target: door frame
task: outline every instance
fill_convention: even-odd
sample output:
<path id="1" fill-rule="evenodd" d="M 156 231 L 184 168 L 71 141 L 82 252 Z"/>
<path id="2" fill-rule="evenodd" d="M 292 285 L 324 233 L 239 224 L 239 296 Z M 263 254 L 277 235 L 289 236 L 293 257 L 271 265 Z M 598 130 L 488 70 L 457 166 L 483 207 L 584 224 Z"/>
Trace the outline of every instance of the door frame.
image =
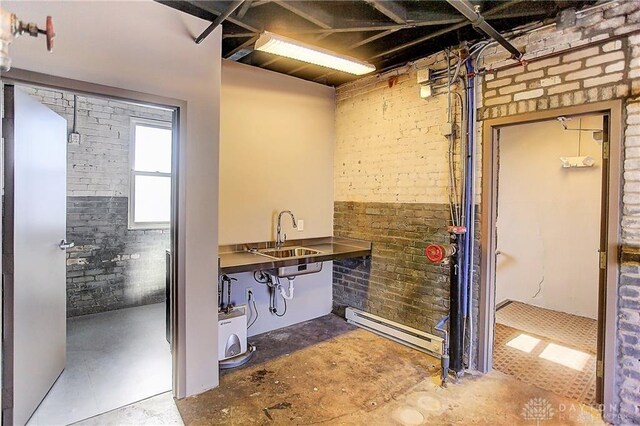
<path id="1" fill-rule="evenodd" d="M 186 188 L 184 176 L 186 172 L 184 153 L 187 141 L 187 101 L 82 81 L 49 75 L 41 73 L 13 68 L 0 77 L 0 86 L 7 84 L 23 85 L 70 92 L 75 94 L 166 108 L 173 110 L 172 179 L 172 199 L 170 237 L 170 247 L 172 255 L 171 270 L 171 281 L 176 284 L 171 287 L 171 307 L 172 313 L 171 330 L 172 338 L 170 347 L 172 356 L 172 389 L 174 397 L 181 398 L 186 397 L 186 338 L 185 291 L 186 283 L 185 262 L 186 242 L 184 237 L 186 233 L 185 206 L 185 192 Z M 13 353 L 5 353 L 4 349 L 12 351 L 12 347 L 3 348 L 2 358 L 7 359 Z M 6 394 L 3 386 L 3 412 Z M 6 317 L 3 312 L 3 321 L 14 319 Z M 10 159 L 5 158 L 4 163 L 10 165 Z M 3 379 L 5 365 L 3 365 Z"/>
<path id="2" fill-rule="evenodd" d="M 623 141 L 622 99 L 568 107 L 565 107 L 487 120 L 483 124 L 482 170 L 481 225 L 481 239 L 479 325 L 478 369 L 485 374 L 493 368 L 493 355 L 495 314 L 496 236 L 498 154 L 497 149 L 498 132 L 501 127 L 550 120 L 562 115 L 569 116 L 592 114 L 601 114 L 609 117 L 609 150 L 608 173 L 603 174 L 603 188 L 607 188 L 607 198 L 602 200 L 603 210 L 608 213 L 601 218 L 602 235 L 606 237 L 606 267 L 600 281 L 598 311 L 598 358 L 603 360 L 599 389 L 601 392 L 600 399 L 605 417 L 616 412 L 616 398 L 614 385 L 617 357 L 617 344 L 616 327 L 618 311 L 617 305 L 620 235 L 622 175 L 621 176 Z"/>

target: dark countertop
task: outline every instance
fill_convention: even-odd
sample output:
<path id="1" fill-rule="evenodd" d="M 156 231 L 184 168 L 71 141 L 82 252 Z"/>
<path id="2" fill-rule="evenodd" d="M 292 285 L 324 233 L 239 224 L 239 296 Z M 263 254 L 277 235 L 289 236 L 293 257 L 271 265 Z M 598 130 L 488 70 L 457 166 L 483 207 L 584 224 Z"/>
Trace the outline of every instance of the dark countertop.
<path id="1" fill-rule="evenodd" d="M 371 242 L 337 237 L 323 237 L 288 241 L 282 247 L 303 247 L 320 251 L 318 254 L 300 257 L 284 259 L 274 259 L 257 253 L 249 252 L 249 249 L 256 249 L 260 250 L 274 247 L 274 242 L 253 243 L 219 246 L 220 274 L 230 274 L 272 269 L 309 263 L 321 262 L 367 256 L 371 255 Z"/>

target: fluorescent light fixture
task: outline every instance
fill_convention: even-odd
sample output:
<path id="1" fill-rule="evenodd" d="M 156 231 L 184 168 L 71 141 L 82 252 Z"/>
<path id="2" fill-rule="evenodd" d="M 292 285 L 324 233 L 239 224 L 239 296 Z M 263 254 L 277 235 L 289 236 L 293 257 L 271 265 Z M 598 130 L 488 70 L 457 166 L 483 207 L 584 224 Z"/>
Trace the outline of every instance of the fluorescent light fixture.
<path id="1" fill-rule="evenodd" d="M 348 56 L 338 54 L 331 51 L 310 45 L 282 36 L 265 31 L 260 36 L 255 44 L 255 50 L 266 52 L 337 70 L 348 73 L 358 75 L 363 75 L 377 70 L 374 65 L 359 60 Z"/>
<path id="2" fill-rule="evenodd" d="M 506 343 L 506 346 L 511 347 L 517 349 L 526 353 L 530 353 L 538 344 L 541 340 L 525 334 L 520 334 L 520 335 Z"/>
<path id="3" fill-rule="evenodd" d="M 581 371 L 589 360 L 590 356 L 589 354 L 563 346 L 551 343 L 550 343 L 539 356 L 539 357 L 547 360 L 567 367 L 579 371 Z"/>

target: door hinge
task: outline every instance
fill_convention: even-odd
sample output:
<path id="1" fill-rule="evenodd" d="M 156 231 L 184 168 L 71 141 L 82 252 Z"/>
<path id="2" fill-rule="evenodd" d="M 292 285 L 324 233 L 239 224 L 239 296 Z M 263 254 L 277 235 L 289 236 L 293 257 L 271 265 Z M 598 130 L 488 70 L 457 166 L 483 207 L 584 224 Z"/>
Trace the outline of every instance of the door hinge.
<path id="1" fill-rule="evenodd" d="M 603 376 L 604 371 L 603 362 L 602 360 L 597 360 L 596 372 L 596 376 L 599 378 L 602 378 Z"/>
<path id="2" fill-rule="evenodd" d="M 603 145 L 603 159 L 609 159 L 610 151 L 610 142 L 604 142 Z"/>
<path id="3" fill-rule="evenodd" d="M 599 254 L 600 265 L 600 269 L 606 269 L 607 263 L 607 253 L 604 251 L 600 251 Z"/>

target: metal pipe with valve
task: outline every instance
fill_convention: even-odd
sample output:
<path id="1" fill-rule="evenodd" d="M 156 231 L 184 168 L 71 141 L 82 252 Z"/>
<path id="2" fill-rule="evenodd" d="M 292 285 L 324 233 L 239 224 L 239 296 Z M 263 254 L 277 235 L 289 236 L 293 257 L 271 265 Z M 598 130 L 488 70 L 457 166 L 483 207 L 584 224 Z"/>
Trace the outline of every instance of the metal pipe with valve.
<path id="1" fill-rule="evenodd" d="M 41 35 L 46 35 L 47 50 L 52 53 L 53 47 L 53 40 L 55 36 L 53 28 L 52 16 L 47 16 L 46 21 L 45 29 L 40 29 L 36 23 L 26 23 L 18 19 L 16 15 L 0 7 L 0 70 L 4 72 L 9 71 L 11 67 L 11 58 L 9 55 L 9 46 L 15 38 L 26 33 L 34 37 Z"/>
<path id="2" fill-rule="evenodd" d="M 448 230 L 451 242 L 447 244 L 431 243 L 425 249 L 425 257 L 434 264 L 450 264 L 450 311 L 449 315 L 441 319 L 434 329 L 441 333 L 444 339 L 443 354 L 441 360 L 442 374 L 441 378 L 443 386 L 446 386 L 450 370 L 457 375 L 462 371 L 464 320 L 462 305 L 463 282 L 460 275 L 459 252 L 462 241 L 466 233 L 466 228 L 462 226 L 450 226 Z M 444 326 L 448 322 L 448 328 Z"/>

